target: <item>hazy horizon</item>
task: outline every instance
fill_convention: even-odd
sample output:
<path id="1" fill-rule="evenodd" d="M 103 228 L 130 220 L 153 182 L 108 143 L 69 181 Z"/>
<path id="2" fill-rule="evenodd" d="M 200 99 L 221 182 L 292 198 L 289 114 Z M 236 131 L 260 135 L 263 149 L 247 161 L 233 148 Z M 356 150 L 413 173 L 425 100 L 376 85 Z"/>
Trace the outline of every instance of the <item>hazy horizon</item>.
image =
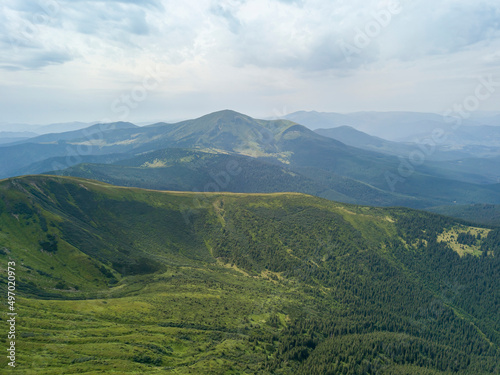
<path id="1" fill-rule="evenodd" d="M 72 124 L 84 124 L 90 126 L 101 123 L 100 121 L 81 121 L 77 119 L 67 121 L 44 123 L 22 123 L 0 122 L 0 132 L 36 132 L 36 129 L 49 126 Z M 427 114 L 441 116 L 443 114 L 427 111 L 364 111 L 348 112 L 344 113 L 340 112 L 328 112 L 312 110 L 300 110 L 290 113 L 283 113 L 283 115 L 277 116 L 270 116 L 266 117 L 262 116 L 256 116 L 251 114 L 239 112 L 252 118 L 270 120 L 281 118 L 301 112 L 309 113 L 328 114 L 351 115 L 367 113 L 388 114 L 394 114 L 398 113 L 405 114 Z M 172 119 L 158 119 L 150 120 L 144 119 L 137 121 L 127 121 L 139 126 L 146 126 L 161 122 L 170 123 L 175 123 L 197 118 L 201 117 L 210 113 L 206 113 L 200 116 Z M 500 111 L 478 111 L 470 115 L 472 120 L 486 116 L 492 116 L 499 115 Z M 470 125 L 481 125 L 481 123 L 474 123 L 471 121 Z M 223 109 L 210 112 L 211 113 L 222 111 L 225 109 Z M 495 125 L 497 124 L 487 124 L 490 125 Z M 500 122 L 499 121 L 498 126 L 500 126 Z"/>
<path id="2" fill-rule="evenodd" d="M 475 3 L 462 2 L 357 1 L 351 2 L 318 0 L 284 1 L 204 1 L 176 3 L 170 1 L 150 0 L 132 3 L 126 0 L 78 2 L 48 0 L 41 3 L 9 0 L 1 4 L 0 51 L 0 122 L 42 124 L 76 121 L 167 121 L 198 117 L 227 107 L 257 118 L 271 118 L 302 110 L 344 113 L 364 111 L 407 111 L 445 113 L 456 105 L 464 103 L 475 110 L 495 110 L 499 98 L 497 68 L 500 61 L 500 27 L 498 23 L 500 4 L 491 0 Z M 480 102 L 466 101 L 479 93 Z"/>

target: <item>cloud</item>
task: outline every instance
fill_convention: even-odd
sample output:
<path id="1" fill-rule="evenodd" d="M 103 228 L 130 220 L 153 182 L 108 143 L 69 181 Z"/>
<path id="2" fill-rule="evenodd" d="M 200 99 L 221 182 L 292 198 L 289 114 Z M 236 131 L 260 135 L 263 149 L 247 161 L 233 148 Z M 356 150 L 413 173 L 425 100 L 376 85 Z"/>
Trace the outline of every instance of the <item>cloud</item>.
<path id="1" fill-rule="evenodd" d="M 424 103 L 431 103 L 458 90 L 464 90 L 471 77 L 492 72 L 498 67 L 500 40 L 500 3 L 496 0 L 432 0 L 185 0 L 181 2 L 174 0 L 3 0 L 0 4 L 0 78 L 2 82 L 29 87 L 33 85 L 92 90 L 125 91 L 141 82 L 150 67 L 160 66 L 165 80 L 158 90 L 166 98 L 195 96 L 205 98 L 215 91 L 222 99 L 260 95 L 263 102 L 279 97 L 291 102 L 277 105 L 300 109 L 299 101 L 307 99 L 311 109 L 314 103 L 322 103 L 324 109 L 332 96 L 347 106 L 349 99 L 357 106 L 355 96 L 364 97 L 367 104 L 393 100 L 400 104 L 410 91 Z"/>
<path id="2" fill-rule="evenodd" d="M 404 60 L 413 60 L 428 56 L 448 55 L 462 51 L 484 41 L 490 41 L 499 38 L 500 25 L 498 21 L 500 14 L 500 4 L 490 1 L 476 2 L 454 1 L 444 1 L 437 6 L 429 1 L 415 3 L 409 3 L 404 5 L 402 13 L 394 22 L 394 33 L 389 33 L 384 39 L 387 43 L 386 55 Z"/>
<path id="3" fill-rule="evenodd" d="M 121 34 L 124 36 L 135 35 L 148 36 L 150 29 L 147 20 L 147 14 L 145 10 L 136 6 L 126 5 L 116 2 L 105 3 L 95 2 L 87 5 L 86 11 L 84 12 L 77 8 L 68 9 L 64 10 L 65 18 L 63 22 L 63 27 L 67 30 L 71 30 L 79 33 L 98 36 L 104 41 L 111 41 L 116 40 L 116 35 Z"/>
<path id="4" fill-rule="evenodd" d="M 121 44 L 122 48 L 136 44 L 134 37 L 147 37 L 150 32 L 150 28 L 147 18 L 149 13 L 161 11 L 163 5 L 158 1 L 145 1 L 137 2 L 121 0 L 107 1 L 73 1 L 40 0 L 36 2 L 6 0 L 0 7 L 1 11 L 0 20 L 0 43 L 4 49 L 1 57 L 9 59 L 9 54 L 15 53 L 13 60 L 27 61 L 32 57 L 34 62 L 23 64 L 25 68 L 37 69 L 45 65 L 41 61 L 46 61 L 47 65 L 53 63 L 62 63 L 73 60 L 67 54 L 63 59 L 61 50 L 68 50 L 74 45 L 80 45 L 85 44 L 85 35 L 92 35 L 99 38 L 104 48 L 106 44 Z M 46 56 L 54 54 L 53 62 Z M 78 50 L 73 56 L 79 56 Z M 34 48 L 40 52 L 33 52 Z"/>
<path id="5" fill-rule="evenodd" d="M 37 70 L 52 65 L 64 64 L 69 61 L 73 60 L 73 58 L 67 51 L 55 50 L 50 50 L 34 49 L 26 53 L 26 52 L 19 56 L 14 55 L 10 57 L 2 58 L 2 64 L 0 65 L 0 69 L 12 71 L 31 70 Z"/>
<path id="6" fill-rule="evenodd" d="M 63 64 L 70 61 L 74 58 L 68 49 L 64 46 L 59 45 L 47 38 L 47 29 L 49 27 L 49 18 L 46 13 L 40 13 L 42 8 L 18 2 L 6 1 L 2 6 L 0 14 L 0 69 L 11 71 L 36 70 L 43 68 L 50 65 Z M 36 13 L 29 13 L 32 11 Z"/>
<path id="7" fill-rule="evenodd" d="M 42 30 L 31 37 L 43 48 L 44 35 L 67 46 L 69 36 L 78 44 L 86 44 L 90 49 L 94 43 L 95 52 L 106 58 L 106 49 L 136 50 L 166 58 L 170 56 L 178 62 L 201 57 L 213 58 L 220 53 L 229 58 L 227 62 L 238 66 L 253 65 L 265 68 L 295 69 L 306 72 L 310 71 L 335 70 L 348 72 L 385 59 L 416 60 L 429 56 L 455 53 L 478 43 L 499 37 L 500 4 L 492 0 L 479 2 L 445 0 L 438 2 L 428 0 L 416 2 L 398 1 L 401 11 L 390 15 L 390 20 L 384 24 L 378 17 L 391 8 L 391 2 L 376 0 L 354 0 L 348 3 L 342 0 L 300 0 L 295 1 L 261 0 L 244 1 L 238 0 L 211 1 L 207 0 L 182 2 L 151 0 L 144 1 L 120 0 L 107 1 L 99 0 L 84 1 L 80 0 L 44 0 L 40 2 L 7 0 L 2 6 L 10 16 L 5 18 L 7 27 L 2 30 L 2 40 L 9 34 L 18 39 L 30 29 Z M 25 38 L 20 47 L 32 48 L 31 41 Z M 371 31 L 366 44 L 359 43 Z M 379 31 L 374 28 L 378 21 Z M 59 33 L 70 33 L 65 37 Z"/>
<path id="8" fill-rule="evenodd" d="M 332 70 L 351 71 L 379 61 L 394 59 L 402 61 L 411 61 L 432 56 L 456 53 L 485 41 L 499 38 L 500 4 L 492 1 L 475 3 L 462 1 L 423 2 L 397 2 L 395 8 L 390 2 L 374 1 L 353 1 L 348 4 L 342 1 L 319 2 L 313 1 L 279 3 L 266 1 L 256 1 L 260 6 L 245 4 L 239 9 L 241 28 L 233 46 L 238 63 L 269 67 L 293 68 L 305 71 Z M 252 17 L 256 12 L 251 8 L 258 8 L 258 17 Z"/>
<path id="9" fill-rule="evenodd" d="M 133 0 L 58 0 L 62 3 L 69 4 L 81 2 L 79 3 L 118 3 L 132 5 L 136 7 L 146 8 L 150 8 L 154 9 L 159 10 L 163 9 L 162 0 L 139 0 L 141 1 Z"/>
<path id="10" fill-rule="evenodd" d="M 212 14 L 216 16 L 221 17 L 226 21 L 228 29 L 233 33 L 237 34 L 239 32 L 241 25 L 239 21 L 235 16 L 230 9 L 224 7 L 220 4 L 216 4 L 212 6 L 210 10 Z"/>

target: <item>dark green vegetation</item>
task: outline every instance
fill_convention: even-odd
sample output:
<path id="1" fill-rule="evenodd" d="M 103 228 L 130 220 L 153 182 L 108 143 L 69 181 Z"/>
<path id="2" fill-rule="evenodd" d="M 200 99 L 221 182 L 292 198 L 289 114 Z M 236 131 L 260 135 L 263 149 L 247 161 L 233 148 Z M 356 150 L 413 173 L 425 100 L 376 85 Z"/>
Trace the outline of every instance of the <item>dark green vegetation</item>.
<path id="1" fill-rule="evenodd" d="M 231 153 L 222 153 L 215 151 L 202 151 L 170 148 L 165 150 L 154 151 L 142 154 L 131 159 L 121 160 L 111 163 L 85 163 L 62 170 L 50 173 L 54 174 L 94 179 L 115 185 L 163 190 L 211 192 L 221 191 L 246 193 L 259 192 L 264 193 L 289 191 L 305 193 L 337 201 L 381 205 L 395 204 L 404 206 L 417 204 L 418 200 L 384 191 L 364 183 L 326 171 L 307 168 L 291 168 L 286 164 L 274 163 L 268 159 L 250 157 Z"/>
<path id="2" fill-rule="evenodd" d="M 429 211 L 466 220 L 482 224 L 500 226 L 500 205 L 475 204 L 470 205 L 461 205 L 451 206 L 433 207 L 428 209 Z"/>
<path id="3" fill-rule="evenodd" d="M 0 262 L 3 270 L 9 258 L 17 262 L 19 322 L 17 343 L 19 372 L 25 374 L 126 373 L 229 374 L 488 374 L 500 372 L 500 282 L 500 229 L 493 229 L 474 242 L 480 254 L 460 256 L 438 237 L 456 227 L 466 230 L 468 224 L 438 215 L 405 209 L 386 209 L 340 204 L 301 194 L 170 193 L 113 186 L 94 181 L 64 177 L 31 176 L 0 181 Z M 0 291 L 5 294 L 5 276 Z M 5 356 L 0 363 L 5 368 Z"/>
<path id="4" fill-rule="evenodd" d="M 400 158 L 383 152 L 394 147 L 387 140 L 378 152 L 349 146 L 336 140 L 320 135 L 296 123 L 285 120 L 267 121 L 259 120 L 231 111 L 220 111 L 196 119 L 173 124 L 160 123 L 144 127 L 138 127 L 128 123 L 96 125 L 86 129 L 66 133 L 45 135 L 14 146 L 0 147 L 0 178 L 58 170 L 65 175 L 82 176 L 129 186 L 159 188 L 177 186 L 185 190 L 202 189 L 213 182 L 213 178 L 195 163 L 200 159 L 204 159 L 212 172 L 218 174 L 224 171 L 222 164 L 231 159 L 242 166 L 242 172 L 226 189 L 237 192 L 297 191 L 343 202 L 379 206 L 402 206 L 420 208 L 457 204 L 500 204 L 500 190 L 479 183 L 491 182 L 494 172 L 487 175 L 467 169 L 466 174 L 454 165 L 425 163 L 417 168 L 402 164 Z M 182 157 L 176 149 L 193 152 L 209 152 L 213 156 Z M 107 168 L 101 164 L 114 164 Z M 144 164 L 137 164 L 138 160 L 143 160 Z"/>

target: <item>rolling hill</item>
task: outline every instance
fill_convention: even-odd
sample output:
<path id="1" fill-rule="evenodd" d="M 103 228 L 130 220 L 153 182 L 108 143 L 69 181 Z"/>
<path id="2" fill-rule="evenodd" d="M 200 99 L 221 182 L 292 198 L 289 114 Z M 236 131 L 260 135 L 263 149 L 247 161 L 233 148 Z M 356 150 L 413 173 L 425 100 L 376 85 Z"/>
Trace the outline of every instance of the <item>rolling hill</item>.
<path id="1" fill-rule="evenodd" d="M 297 193 L 254 194 L 167 192 L 118 187 L 91 180 L 40 175 L 0 180 L 0 257 L 4 265 L 10 260 L 16 262 L 18 323 L 18 370 L 25 374 L 69 374 L 85 372 L 211 374 L 324 374 L 328 373 L 459 374 L 497 373 L 500 369 L 500 324 L 499 315 L 500 229 L 480 226 L 429 213 L 400 208 L 385 209 L 341 204 Z M 7 285 L 1 281 L 2 294 Z"/>

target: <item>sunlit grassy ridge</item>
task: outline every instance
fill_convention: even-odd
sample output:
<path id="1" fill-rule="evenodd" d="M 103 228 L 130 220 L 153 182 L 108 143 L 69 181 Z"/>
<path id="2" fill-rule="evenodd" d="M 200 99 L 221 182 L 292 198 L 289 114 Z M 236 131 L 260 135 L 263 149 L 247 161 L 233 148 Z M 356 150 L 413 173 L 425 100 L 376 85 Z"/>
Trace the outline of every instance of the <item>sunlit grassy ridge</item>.
<path id="1" fill-rule="evenodd" d="M 25 374 L 120 373 L 278 374 L 373 373 L 493 373 L 499 371 L 499 230 L 492 228 L 479 228 L 436 215 L 405 209 L 386 209 L 340 204 L 301 194 L 251 194 L 164 192 L 112 186 L 96 181 L 64 177 L 31 176 L 0 181 L 0 266 L 3 272 L 9 258 L 16 261 L 18 285 L 18 370 Z M 482 236 L 474 246 L 475 256 L 459 256 L 441 236 L 460 226 L 466 233 L 481 230 Z M 459 241 L 473 241 L 467 236 Z"/>

